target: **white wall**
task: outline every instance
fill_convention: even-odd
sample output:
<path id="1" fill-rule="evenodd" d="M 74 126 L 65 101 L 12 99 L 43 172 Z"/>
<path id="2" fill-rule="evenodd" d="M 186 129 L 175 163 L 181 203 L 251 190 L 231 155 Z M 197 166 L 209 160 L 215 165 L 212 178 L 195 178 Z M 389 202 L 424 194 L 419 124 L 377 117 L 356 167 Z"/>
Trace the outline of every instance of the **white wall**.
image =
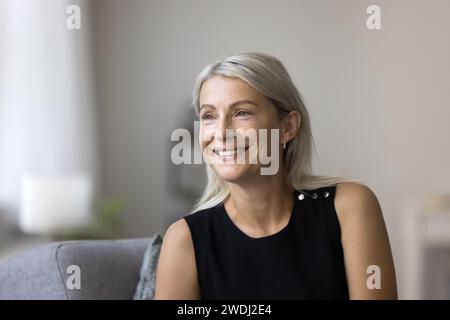
<path id="1" fill-rule="evenodd" d="M 259 50 L 275 55 L 284 62 L 305 98 L 311 117 L 319 159 L 315 159 L 315 168 L 322 173 L 342 173 L 365 180 L 378 196 L 390 231 L 396 262 L 401 258 L 397 236 L 399 224 L 398 215 L 403 199 L 408 196 L 450 191 L 450 125 L 450 40 L 450 2 L 444 0 L 422 1 L 417 0 L 377 1 L 350 0 L 342 1 L 243 1 L 103 0 L 95 1 L 97 64 L 104 185 L 105 192 L 126 194 L 129 205 L 124 233 L 130 236 L 145 236 L 161 229 L 164 223 L 166 181 L 164 170 L 168 155 L 169 133 L 191 93 L 195 76 L 206 63 L 239 50 Z M 382 11 L 382 30 L 370 31 L 365 27 L 366 9 L 369 4 L 379 4 Z"/>

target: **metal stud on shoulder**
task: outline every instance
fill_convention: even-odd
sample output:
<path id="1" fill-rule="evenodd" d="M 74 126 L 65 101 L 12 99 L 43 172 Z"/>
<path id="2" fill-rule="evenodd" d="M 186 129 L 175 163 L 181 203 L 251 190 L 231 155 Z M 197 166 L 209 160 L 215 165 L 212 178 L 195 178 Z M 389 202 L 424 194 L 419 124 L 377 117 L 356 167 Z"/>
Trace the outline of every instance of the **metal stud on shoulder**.
<path id="1" fill-rule="evenodd" d="M 315 192 L 312 196 L 313 199 L 316 199 L 318 196 L 317 192 L 316 194 Z"/>
<path id="2" fill-rule="evenodd" d="M 298 197 L 299 200 L 303 200 L 305 197 L 305 195 L 304 194 L 300 194 Z"/>
<path id="3" fill-rule="evenodd" d="M 324 194 L 324 196 L 326 199 L 329 195 L 329 193 L 327 190 Z"/>

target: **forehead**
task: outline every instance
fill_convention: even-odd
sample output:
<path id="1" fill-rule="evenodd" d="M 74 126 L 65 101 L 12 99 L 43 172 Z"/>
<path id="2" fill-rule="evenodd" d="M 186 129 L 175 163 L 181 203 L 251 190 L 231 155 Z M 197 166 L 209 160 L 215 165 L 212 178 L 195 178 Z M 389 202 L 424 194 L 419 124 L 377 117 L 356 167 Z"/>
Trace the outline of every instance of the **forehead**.
<path id="1" fill-rule="evenodd" d="M 256 102 L 262 102 L 264 98 L 259 92 L 242 80 L 234 78 L 219 76 L 214 76 L 203 83 L 199 96 L 200 104 L 205 103 L 214 105 L 218 104 L 231 102 L 242 99 L 250 99 Z"/>

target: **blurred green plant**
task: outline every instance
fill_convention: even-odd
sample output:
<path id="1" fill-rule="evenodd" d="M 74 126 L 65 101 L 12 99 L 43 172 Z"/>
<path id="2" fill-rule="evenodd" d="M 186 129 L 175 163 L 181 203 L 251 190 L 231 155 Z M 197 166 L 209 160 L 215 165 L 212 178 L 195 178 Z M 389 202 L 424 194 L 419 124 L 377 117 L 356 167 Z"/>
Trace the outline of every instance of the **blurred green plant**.
<path id="1" fill-rule="evenodd" d="M 120 221 L 121 215 L 125 209 L 125 205 L 123 200 L 118 198 L 104 198 L 97 201 L 96 206 L 96 210 L 93 217 L 92 224 L 90 229 L 90 233 L 97 238 L 118 238 L 120 235 Z"/>

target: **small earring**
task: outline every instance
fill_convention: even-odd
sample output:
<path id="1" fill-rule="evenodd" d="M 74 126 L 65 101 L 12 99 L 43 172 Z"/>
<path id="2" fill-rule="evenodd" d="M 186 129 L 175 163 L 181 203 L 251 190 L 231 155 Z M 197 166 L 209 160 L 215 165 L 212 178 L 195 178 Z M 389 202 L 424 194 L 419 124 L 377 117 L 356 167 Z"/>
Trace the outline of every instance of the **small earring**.
<path id="1" fill-rule="evenodd" d="M 283 149 L 287 148 L 286 147 L 286 141 L 283 141 Z"/>

